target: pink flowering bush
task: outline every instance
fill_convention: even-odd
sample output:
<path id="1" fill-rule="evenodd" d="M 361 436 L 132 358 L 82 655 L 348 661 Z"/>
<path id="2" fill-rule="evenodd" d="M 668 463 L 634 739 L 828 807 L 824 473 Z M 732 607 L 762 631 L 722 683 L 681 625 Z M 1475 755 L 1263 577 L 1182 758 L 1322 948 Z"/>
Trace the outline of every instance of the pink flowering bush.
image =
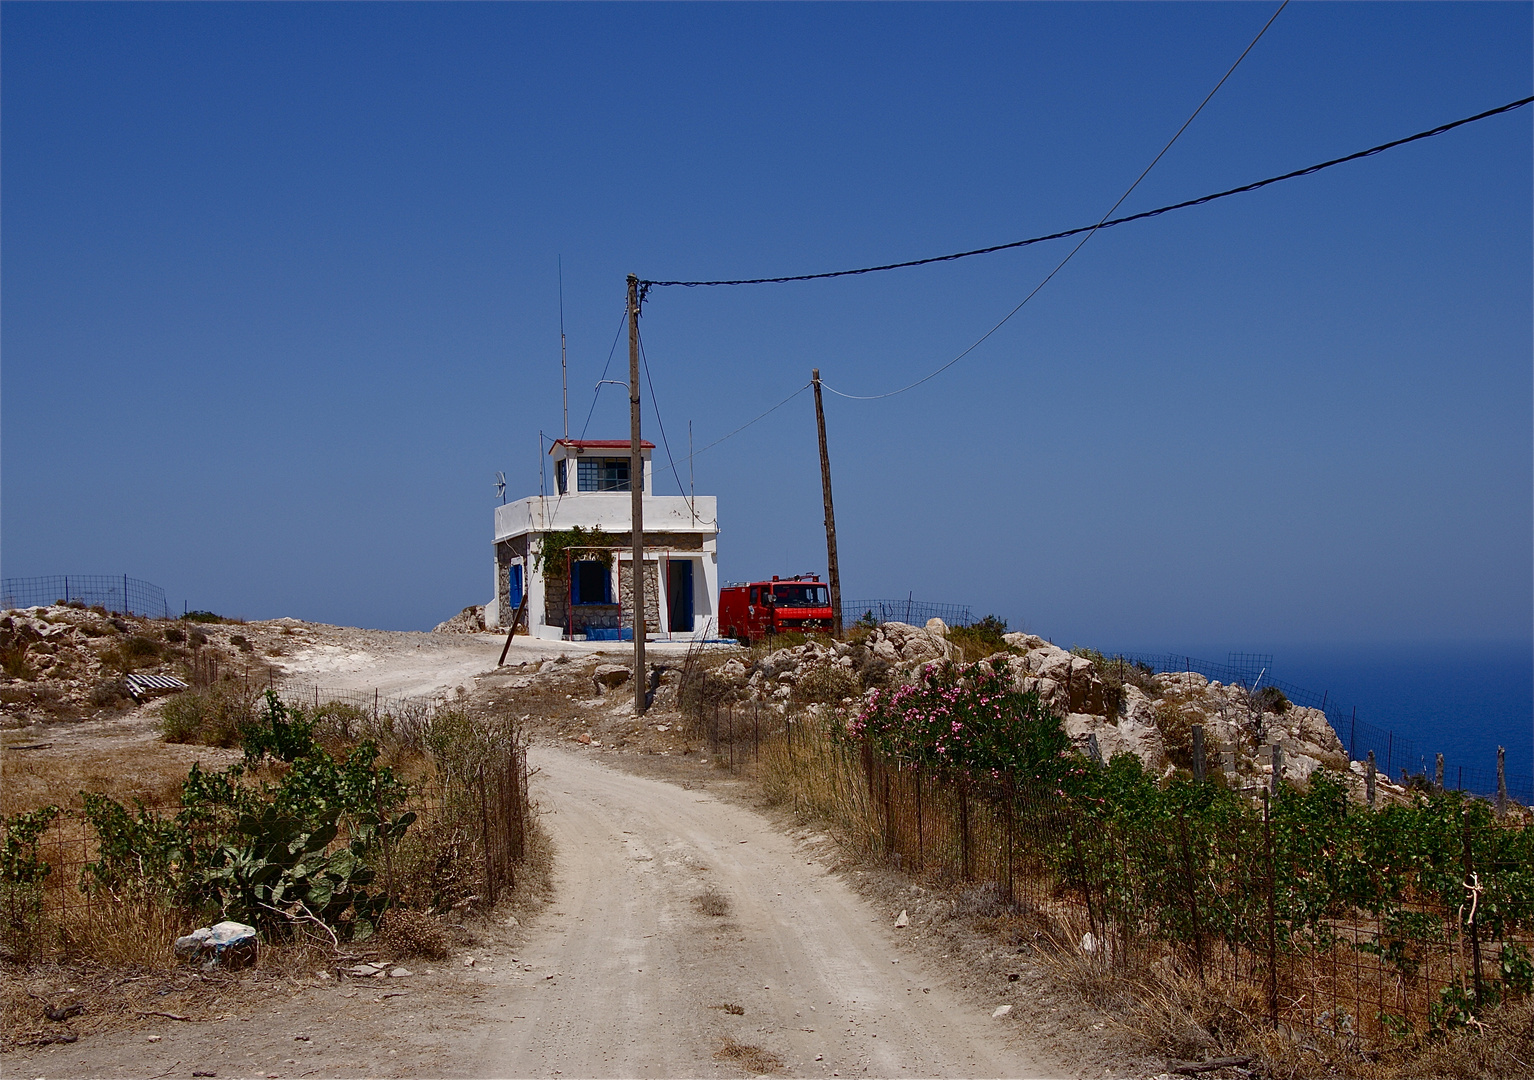
<path id="1" fill-rule="evenodd" d="M 876 692 L 846 724 L 843 734 L 851 742 L 866 741 L 876 752 L 903 765 L 943 771 L 960 770 L 974 773 L 1013 774 L 1019 779 L 1058 780 L 1070 769 L 1065 753 L 1070 744 L 1057 719 L 1034 694 L 1014 690 L 1008 673 L 993 671 L 987 664 L 958 665 L 946 662 L 930 664 L 921 671 L 917 682 Z"/>

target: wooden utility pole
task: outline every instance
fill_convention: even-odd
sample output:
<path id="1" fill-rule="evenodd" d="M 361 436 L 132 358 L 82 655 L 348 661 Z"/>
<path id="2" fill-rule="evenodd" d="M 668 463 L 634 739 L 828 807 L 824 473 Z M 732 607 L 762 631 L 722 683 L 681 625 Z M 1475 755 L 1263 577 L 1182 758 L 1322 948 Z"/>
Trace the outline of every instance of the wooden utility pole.
<path id="1" fill-rule="evenodd" d="M 626 280 L 629 312 L 629 373 L 631 438 L 630 461 L 632 564 L 632 613 L 634 648 L 634 669 L 635 715 L 641 715 L 646 711 L 648 682 L 648 675 L 645 664 L 645 635 L 643 514 L 642 509 L 644 471 L 641 444 L 641 423 L 638 321 L 640 312 L 640 296 L 637 276 L 630 274 Z"/>
<path id="2" fill-rule="evenodd" d="M 828 563 L 828 576 L 832 614 L 832 635 L 840 639 L 843 632 L 842 609 L 831 478 L 823 406 L 820 374 L 818 369 L 812 369 L 812 377 L 818 433 L 822 480 Z"/>

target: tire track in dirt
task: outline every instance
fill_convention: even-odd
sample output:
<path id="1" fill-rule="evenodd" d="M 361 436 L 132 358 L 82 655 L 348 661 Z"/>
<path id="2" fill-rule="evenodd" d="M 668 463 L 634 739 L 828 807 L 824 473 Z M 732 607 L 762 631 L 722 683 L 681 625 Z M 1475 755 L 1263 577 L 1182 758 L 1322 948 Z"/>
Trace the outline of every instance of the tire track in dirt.
<path id="1" fill-rule="evenodd" d="M 580 752 L 537 746 L 529 759 L 540 771 L 534 787 L 556 846 L 556 895 L 521 950 L 519 970 L 502 984 L 501 1023 L 481 1032 L 482 1076 L 730 1076 L 752 1063 L 714 1058 L 727 1039 L 777 1055 L 783 1072 L 799 1076 L 1041 1076 L 1043 1071 L 1003 1025 L 949 991 L 917 956 L 897 948 L 894 931 L 819 860 L 756 813 L 704 792 L 608 769 Z M 706 916 L 695 899 L 709 887 L 729 899 L 730 915 Z"/>

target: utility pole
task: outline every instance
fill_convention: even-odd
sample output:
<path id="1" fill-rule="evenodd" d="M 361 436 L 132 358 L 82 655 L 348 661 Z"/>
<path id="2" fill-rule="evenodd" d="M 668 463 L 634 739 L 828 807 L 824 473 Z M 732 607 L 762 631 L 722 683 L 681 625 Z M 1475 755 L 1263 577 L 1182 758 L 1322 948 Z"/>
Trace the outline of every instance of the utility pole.
<path id="1" fill-rule="evenodd" d="M 828 562 L 828 575 L 832 613 L 832 634 L 839 639 L 842 635 L 843 627 L 839 567 L 836 540 L 831 478 L 822 397 L 820 373 L 818 369 L 812 369 L 812 375 L 819 443 Z"/>
<path id="2" fill-rule="evenodd" d="M 629 312 L 629 373 L 631 438 L 630 461 L 632 565 L 632 613 L 634 648 L 634 667 L 635 715 L 642 715 L 646 710 L 649 678 L 645 663 L 645 622 L 643 558 L 643 459 L 641 445 L 641 423 L 638 321 L 641 303 L 637 276 L 630 274 L 627 278 L 627 292 Z"/>
<path id="3" fill-rule="evenodd" d="M 559 312 L 561 343 L 562 391 L 564 438 L 568 443 L 569 436 L 568 413 L 568 389 L 566 339 L 563 315 L 562 286 L 562 256 L 558 262 L 559 275 Z"/>

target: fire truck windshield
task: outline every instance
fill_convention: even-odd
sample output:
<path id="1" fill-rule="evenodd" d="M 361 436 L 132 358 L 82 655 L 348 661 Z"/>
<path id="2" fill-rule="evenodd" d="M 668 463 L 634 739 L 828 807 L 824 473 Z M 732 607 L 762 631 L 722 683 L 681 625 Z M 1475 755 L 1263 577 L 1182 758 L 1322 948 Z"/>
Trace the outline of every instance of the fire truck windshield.
<path id="1" fill-rule="evenodd" d="M 822 584 L 777 584 L 772 587 L 776 605 L 782 607 L 824 607 L 829 605 L 828 588 Z"/>

